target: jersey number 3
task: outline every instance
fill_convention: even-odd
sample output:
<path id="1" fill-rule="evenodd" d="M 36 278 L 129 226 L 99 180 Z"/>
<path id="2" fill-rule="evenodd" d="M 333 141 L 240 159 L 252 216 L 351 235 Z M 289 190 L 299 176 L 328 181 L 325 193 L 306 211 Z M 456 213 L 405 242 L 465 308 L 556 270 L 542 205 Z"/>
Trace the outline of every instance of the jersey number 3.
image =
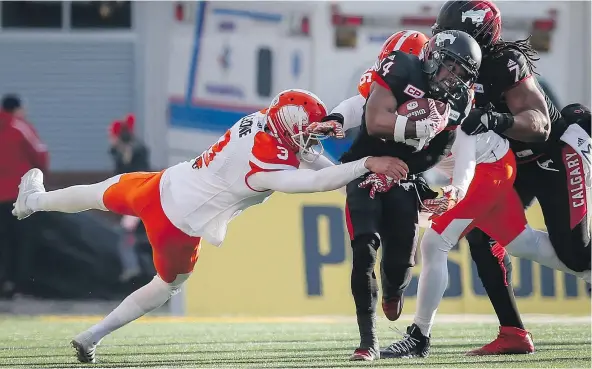
<path id="1" fill-rule="evenodd" d="M 277 158 L 281 160 L 285 160 L 288 159 L 289 155 L 289 154 L 288 150 L 284 147 L 280 146 L 277 146 L 278 152 L 277 154 Z"/>
<path id="2" fill-rule="evenodd" d="M 231 136 L 230 129 L 218 141 L 205 151 L 198 157 L 194 161 L 192 168 L 195 169 L 200 169 L 204 166 L 208 166 L 218 153 L 221 152 L 224 147 L 229 143 Z"/>

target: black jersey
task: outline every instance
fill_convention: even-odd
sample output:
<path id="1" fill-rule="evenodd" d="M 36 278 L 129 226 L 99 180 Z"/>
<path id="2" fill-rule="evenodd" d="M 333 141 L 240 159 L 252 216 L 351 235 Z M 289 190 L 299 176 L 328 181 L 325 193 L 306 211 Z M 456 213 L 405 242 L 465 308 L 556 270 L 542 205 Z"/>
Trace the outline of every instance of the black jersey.
<path id="1" fill-rule="evenodd" d="M 503 113 L 511 113 L 505 99 L 505 92 L 528 78 L 534 78 L 523 53 L 515 48 L 510 47 L 490 56 L 484 56 L 479 73 L 479 77 L 475 85 L 475 103 L 476 107 L 485 108 L 490 102 L 493 106 L 495 111 Z M 511 147 L 517 157 L 518 162 L 528 161 L 537 156 L 545 149 L 546 143 L 527 143 L 509 139 Z M 557 129 L 562 129 L 561 124 L 555 124 L 561 119 L 561 114 L 541 88 L 539 88 L 544 95 L 552 125 L 552 130 Z"/>
<path id="2" fill-rule="evenodd" d="M 416 153 L 416 148 L 401 142 L 396 142 L 369 135 L 366 126 L 365 105 L 360 131 L 349 150 L 340 157 L 341 162 L 350 162 L 368 156 L 390 156 L 397 157 L 406 162 L 409 167 L 411 174 L 421 173 L 437 163 L 440 156 L 448 154 L 454 138 L 454 133 L 450 130 L 442 132 L 431 140 L 428 147 Z M 418 57 L 398 51 L 394 51 L 382 61 L 374 73 L 374 81 L 389 89 L 393 94 L 399 106 L 412 99 L 428 97 L 428 82 L 426 74 L 422 71 L 422 63 Z"/>

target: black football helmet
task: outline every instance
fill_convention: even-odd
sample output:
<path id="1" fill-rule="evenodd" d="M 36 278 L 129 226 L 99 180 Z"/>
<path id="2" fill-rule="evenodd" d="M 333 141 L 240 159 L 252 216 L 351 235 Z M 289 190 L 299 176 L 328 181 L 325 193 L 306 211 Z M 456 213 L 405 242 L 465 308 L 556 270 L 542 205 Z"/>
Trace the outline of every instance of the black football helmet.
<path id="1" fill-rule="evenodd" d="M 482 57 L 481 49 L 475 40 L 465 32 L 454 30 L 441 32 L 431 38 L 422 51 L 423 70 L 428 76 L 428 82 L 431 96 L 436 99 L 442 99 L 461 100 L 477 79 Z"/>
<path id="2" fill-rule="evenodd" d="M 432 35 L 447 30 L 459 30 L 467 33 L 475 39 L 486 53 L 494 44 L 500 40 L 502 24 L 500 10 L 493 2 L 486 0 L 469 0 L 467 1 L 448 1 L 444 3 L 439 12 L 435 23 L 432 27 Z"/>

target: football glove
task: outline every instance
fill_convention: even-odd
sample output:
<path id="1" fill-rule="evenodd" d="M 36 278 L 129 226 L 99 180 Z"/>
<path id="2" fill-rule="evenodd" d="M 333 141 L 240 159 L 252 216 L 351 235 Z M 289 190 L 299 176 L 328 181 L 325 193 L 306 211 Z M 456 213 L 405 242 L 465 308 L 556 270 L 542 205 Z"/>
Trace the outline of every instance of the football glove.
<path id="1" fill-rule="evenodd" d="M 459 191 L 456 187 L 452 186 L 446 186 L 442 188 L 443 196 L 433 199 L 427 199 L 422 202 L 426 212 L 431 212 L 432 214 L 429 219 L 430 220 L 445 213 L 447 211 L 451 209 L 457 204 Z"/>
<path id="2" fill-rule="evenodd" d="M 428 141 L 435 137 L 439 133 L 446 128 L 449 119 L 450 113 L 450 104 L 446 104 L 446 109 L 444 113 L 440 114 L 437 108 L 433 99 L 428 99 L 428 104 L 430 113 L 428 117 L 424 119 L 420 120 L 416 122 L 416 137 L 420 139 L 425 139 Z"/>
<path id="3" fill-rule="evenodd" d="M 396 183 L 394 179 L 388 176 L 381 174 L 372 173 L 366 177 L 365 180 L 358 185 L 359 188 L 370 188 L 369 197 L 374 200 L 376 192 L 383 193 L 388 192 L 394 185 Z"/>
<path id="4" fill-rule="evenodd" d="M 306 133 L 312 134 L 323 135 L 340 139 L 344 139 L 345 135 L 342 124 L 334 120 L 319 122 L 314 122 L 309 125 L 306 129 Z"/>
<path id="5" fill-rule="evenodd" d="M 488 111 L 482 108 L 474 108 L 468 115 L 461 125 L 461 129 L 468 135 L 476 135 L 491 130 L 497 133 L 502 133 L 511 127 L 514 123 L 514 116 L 509 113 L 500 113 L 492 111 Z"/>

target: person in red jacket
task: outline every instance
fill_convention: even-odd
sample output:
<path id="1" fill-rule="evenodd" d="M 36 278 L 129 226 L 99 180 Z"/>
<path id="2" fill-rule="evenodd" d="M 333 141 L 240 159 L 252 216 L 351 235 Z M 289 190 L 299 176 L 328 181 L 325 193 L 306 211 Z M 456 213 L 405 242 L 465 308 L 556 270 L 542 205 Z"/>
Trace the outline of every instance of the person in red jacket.
<path id="1" fill-rule="evenodd" d="M 0 297 L 11 297 L 18 286 L 20 277 L 25 271 L 21 269 L 26 265 L 23 258 L 29 248 L 30 222 L 20 223 L 12 215 L 12 208 L 18 194 L 18 185 L 22 176 L 29 170 L 33 168 L 39 168 L 46 173 L 48 166 L 48 153 L 46 145 L 41 141 L 35 129 L 25 118 L 25 111 L 18 96 L 14 95 L 5 95 L 2 100 L 2 106 L 0 110 L 0 263 Z"/>

